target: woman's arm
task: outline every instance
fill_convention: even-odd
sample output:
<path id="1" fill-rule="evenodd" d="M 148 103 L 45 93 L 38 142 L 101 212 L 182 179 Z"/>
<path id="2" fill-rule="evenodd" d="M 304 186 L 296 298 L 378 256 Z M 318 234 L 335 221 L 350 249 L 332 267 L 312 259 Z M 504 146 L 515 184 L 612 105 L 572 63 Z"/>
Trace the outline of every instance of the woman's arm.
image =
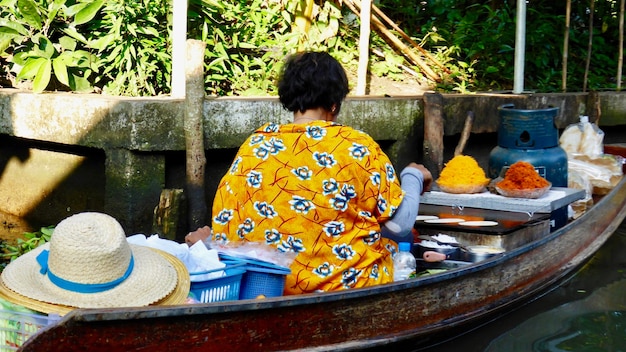
<path id="1" fill-rule="evenodd" d="M 423 192 L 429 189 L 432 182 L 432 175 L 423 165 L 412 163 L 401 172 L 401 186 L 405 194 L 403 200 L 391 219 L 384 223 L 381 229 L 382 236 L 398 242 L 413 242 L 411 229 L 413 228 L 419 208 L 420 196 Z"/>

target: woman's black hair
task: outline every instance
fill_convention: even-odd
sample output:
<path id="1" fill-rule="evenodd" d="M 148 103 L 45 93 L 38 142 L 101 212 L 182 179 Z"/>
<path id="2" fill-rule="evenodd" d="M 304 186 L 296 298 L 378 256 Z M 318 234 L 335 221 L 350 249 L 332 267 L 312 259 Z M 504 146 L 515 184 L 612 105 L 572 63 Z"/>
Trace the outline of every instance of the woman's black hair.
<path id="1" fill-rule="evenodd" d="M 322 108 L 333 113 L 338 114 L 343 100 L 349 92 L 348 80 L 345 71 L 339 62 L 326 52 L 302 52 L 291 55 L 287 58 L 278 82 L 278 92 L 280 101 L 285 109 L 292 112 L 303 112 L 310 109 Z"/>

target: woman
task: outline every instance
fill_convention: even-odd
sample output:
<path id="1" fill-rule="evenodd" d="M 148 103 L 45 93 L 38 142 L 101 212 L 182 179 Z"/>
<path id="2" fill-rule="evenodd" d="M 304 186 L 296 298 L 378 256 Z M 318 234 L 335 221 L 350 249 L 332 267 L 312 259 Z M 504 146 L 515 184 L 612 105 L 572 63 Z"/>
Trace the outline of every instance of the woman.
<path id="1" fill-rule="evenodd" d="M 365 133 L 335 122 L 343 101 L 349 90 L 347 77 L 341 65 L 326 52 L 306 52 L 290 56 L 286 61 L 278 86 L 279 99 L 284 108 L 294 113 L 293 123 L 282 125 L 268 123 L 256 130 L 242 145 L 230 169 L 220 182 L 213 205 L 212 240 L 261 242 L 281 251 L 297 252 L 297 256 L 286 279 L 285 294 L 330 291 L 388 283 L 393 279 L 392 254 L 397 250 L 395 242 L 389 239 L 412 241 L 411 229 L 417 214 L 419 196 L 433 178 L 425 167 L 413 163 L 402 172 L 402 188 L 391 163 L 375 141 Z M 208 228 L 200 231 L 208 235 Z"/>

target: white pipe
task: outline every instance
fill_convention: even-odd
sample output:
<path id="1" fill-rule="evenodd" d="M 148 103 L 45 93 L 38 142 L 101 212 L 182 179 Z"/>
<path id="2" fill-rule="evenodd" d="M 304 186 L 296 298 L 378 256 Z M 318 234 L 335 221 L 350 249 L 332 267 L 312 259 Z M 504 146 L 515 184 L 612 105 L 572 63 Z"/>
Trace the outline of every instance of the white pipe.
<path id="1" fill-rule="evenodd" d="M 365 95 L 366 89 L 367 74 L 368 70 L 369 54 L 370 21 L 371 17 L 371 0 L 361 0 L 360 23 L 359 57 L 359 61 L 356 91 L 356 95 Z"/>
<path id="2" fill-rule="evenodd" d="M 186 94 L 185 87 L 185 71 L 186 49 L 187 19 L 187 0 L 174 0 L 173 3 L 172 44 L 171 96 L 175 98 L 184 98 Z"/>
<path id="3" fill-rule="evenodd" d="M 524 70 L 525 60 L 526 14 L 526 0 L 517 0 L 516 32 L 515 52 L 514 73 L 514 83 L 513 94 L 521 94 L 524 90 Z"/>

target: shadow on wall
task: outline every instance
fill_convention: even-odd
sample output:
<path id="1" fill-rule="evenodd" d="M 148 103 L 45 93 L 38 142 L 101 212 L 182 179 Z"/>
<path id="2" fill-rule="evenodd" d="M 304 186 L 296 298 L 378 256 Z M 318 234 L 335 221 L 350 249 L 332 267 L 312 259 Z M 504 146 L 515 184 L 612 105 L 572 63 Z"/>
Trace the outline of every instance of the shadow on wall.
<path id="1" fill-rule="evenodd" d="M 63 218 L 80 211 L 102 211 L 104 207 L 104 151 L 93 148 L 60 145 L 23 139 L 0 134 L 0 166 L 2 173 L 0 180 L 0 194 L 4 200 L 1 211 L 23 218 L 32 226 L 32 231 L 42 226 L 56 225 Z"/>
<path id="2" fill-rule="evenodd" d="M 27 220 L 32 226 L 29 231 L 44 226 L 55 225 L 68 216 L 85 211 L 100 211 L 114 216 L 122 225 L 128 235 L 138 233 L 151 234 L 156 232 L 153 222 L 155 208 L 164 189 L 185 188 L 186 181 L 185 170 L 186 157 L 182 121 L 182 100 L 170 99 L 131 99 L 60 94 L 37 95 L 26 93 L 10 92 L 8 102 L 0 98 L 0 110 L 6 110 L 0 118 L 0 135 L 0 212 Z M 236 149 L 212 149 L 206 151 L 206 197 L 209 210 L 217 184 L 230 165 Z M 186 219 L 182 218 L 176 236 L 180 242 L 187 232 Z"/>

